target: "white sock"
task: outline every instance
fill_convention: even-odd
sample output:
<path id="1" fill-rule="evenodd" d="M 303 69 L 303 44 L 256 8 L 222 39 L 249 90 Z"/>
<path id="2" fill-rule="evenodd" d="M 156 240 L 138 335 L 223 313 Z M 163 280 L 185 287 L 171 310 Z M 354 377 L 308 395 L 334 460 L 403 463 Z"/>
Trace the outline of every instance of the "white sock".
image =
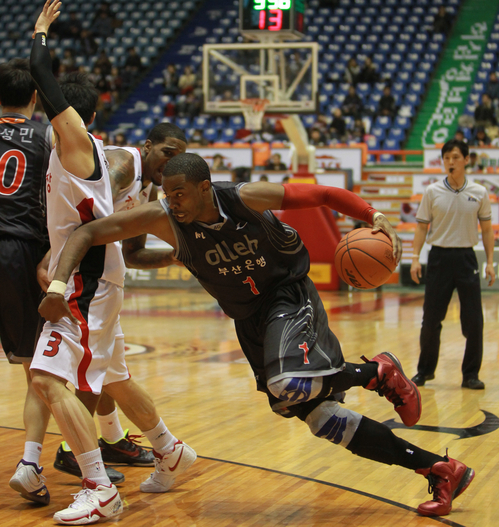
<path id="1" fill-rule="evenodd" d="M 39 466 L 39 462 L 42 449 L 42 444 L 35 442 L 30 441 L 26 441 L 24 450 L 23 459 L 27 462 L 36 463 L 37 466 Z"/>
<path id="2" fill-rule="evenodd" d="M 172 452 L 175 444 L 178 441 L 176 437 L 172 435 L 166 426 L 161 418 L 159 422 L 154 429 L 147 431 L 143 431 L 143 433 L 151 443 L 155 451 L 163 456 L 164 455 Z"/>
<path id="3" fill-rule="evenodd" d="M 102 437 L 109 443 L 114 443 L 122 439 L 125 435 L 120 422 L 117 407 L 113 412 L 107 415 L 97 415 L 100 427 Z"/>
<path id="4" fill-rule="evenodd" d="M 93 481 L 99 485 L 101 484 L 109 487 L 111 484 L 106 472 L 102 459 L 100 447 L 94 451 L 86 452 L 80 455 L 76 456 L 76 459 L 82 472 L 83 479 L 87 478 Z"/>

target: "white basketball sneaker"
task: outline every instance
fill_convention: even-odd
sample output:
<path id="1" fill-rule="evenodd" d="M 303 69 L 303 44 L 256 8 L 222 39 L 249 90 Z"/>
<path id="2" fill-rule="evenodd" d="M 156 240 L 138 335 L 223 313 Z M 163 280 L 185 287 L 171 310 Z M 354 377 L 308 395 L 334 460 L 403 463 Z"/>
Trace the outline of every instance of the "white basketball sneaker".
<path id="1" fill-rule="evenodd" d="M 69 507 L 54 514 L 53 518 L 58 524 L 75 525 L 82 525 L 95 523 L 99 521 L 109 519 L 120 515 L 123 511 L 123 505 L 118 491 L 113 483 L 109 486 L 99 485 L 88 479 L 84 479 L 82 483 L 83 488 L 80 492 L 74 495 L 74 502 Z"/>
<path id="2" fill-rule="evenodd" d="M 190 447 L 181 441 L 176 441 L 173 452 L 162 457 L 157 452 L 153 450 L 155 457 L 155 472 L 151 474 L 149 478 L 140 485 L 141 492 L 156 493 L 161 493 L 166 492 L 173 486 L 176 477 L 184 472 L 193 464 L 197 457 L 196 452 Z"/>
<path id="3" fill-rule="evenodd" d="M 20 493 L 22 497 L 28 500 L 43 504 L 44 505 L 48 505 L 50 501 L 50 495 L 46 486 L 45 485 L 45 477 L 41 475 L 43 468 L 40 468 L 34 463 L 21 460 L 17 465 L 15 474 L 11 478 L 9 483 L 10 487 Z"/>

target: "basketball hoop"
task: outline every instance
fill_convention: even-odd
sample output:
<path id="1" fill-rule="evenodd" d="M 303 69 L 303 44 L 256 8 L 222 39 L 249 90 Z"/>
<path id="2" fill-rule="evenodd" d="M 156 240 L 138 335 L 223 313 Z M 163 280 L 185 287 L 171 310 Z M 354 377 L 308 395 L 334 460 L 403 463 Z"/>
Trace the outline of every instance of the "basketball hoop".
<path id="1" fill-rule="evenodd" d="M 252 131 L 259 131 L 262 127 L 262 121 L 266 108 L 270 101 L 266 99 L 254 98 L 240 100 L 242 112 L 244 116 L 246 128 Z"/>

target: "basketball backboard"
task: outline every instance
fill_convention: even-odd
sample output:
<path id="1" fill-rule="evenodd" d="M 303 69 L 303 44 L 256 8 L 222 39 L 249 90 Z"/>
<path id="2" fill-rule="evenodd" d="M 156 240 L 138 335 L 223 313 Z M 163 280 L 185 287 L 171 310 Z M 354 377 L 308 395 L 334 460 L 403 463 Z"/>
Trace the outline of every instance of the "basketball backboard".
<path id="1" fill-rule="evenodd" d="M 259 43 L 224 44 L 207 44 L 203 46 L 203 77 L 204 109 L 205 113 L 224 114 L 240 113 L 242 108 L 241 100 L 255 98 L 268 100 L 266 111 L 270 113 L 307 113 L 316 112 L 318 89 L 318 44 L 314 42 L 263 42 Z"/>

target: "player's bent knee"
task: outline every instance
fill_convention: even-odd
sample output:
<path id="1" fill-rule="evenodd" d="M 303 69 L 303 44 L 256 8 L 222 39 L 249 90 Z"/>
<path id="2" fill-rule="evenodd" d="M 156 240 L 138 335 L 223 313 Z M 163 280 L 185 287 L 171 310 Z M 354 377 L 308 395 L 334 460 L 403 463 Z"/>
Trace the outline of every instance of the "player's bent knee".
<path id="1" fill-rule="evenodd" d="M 287 378 L 268 384 L 268 388 L 272 395 L 280 400 L 295 404 L 305 402 L 318 396 L 322 389 L 322 377 L 304 378 L 293 377 L 291 378 Z"/>
<path id="2" fill-rule="evenodd" d="M 343 447 L 347 447 L 355 433 L 362 419 L 362 415 L 342 407 L 336 401 L 326 400 L 318 406 L 306 417 L 305 421 L 314 435 L 320 438 L 324 438 Z"/>

